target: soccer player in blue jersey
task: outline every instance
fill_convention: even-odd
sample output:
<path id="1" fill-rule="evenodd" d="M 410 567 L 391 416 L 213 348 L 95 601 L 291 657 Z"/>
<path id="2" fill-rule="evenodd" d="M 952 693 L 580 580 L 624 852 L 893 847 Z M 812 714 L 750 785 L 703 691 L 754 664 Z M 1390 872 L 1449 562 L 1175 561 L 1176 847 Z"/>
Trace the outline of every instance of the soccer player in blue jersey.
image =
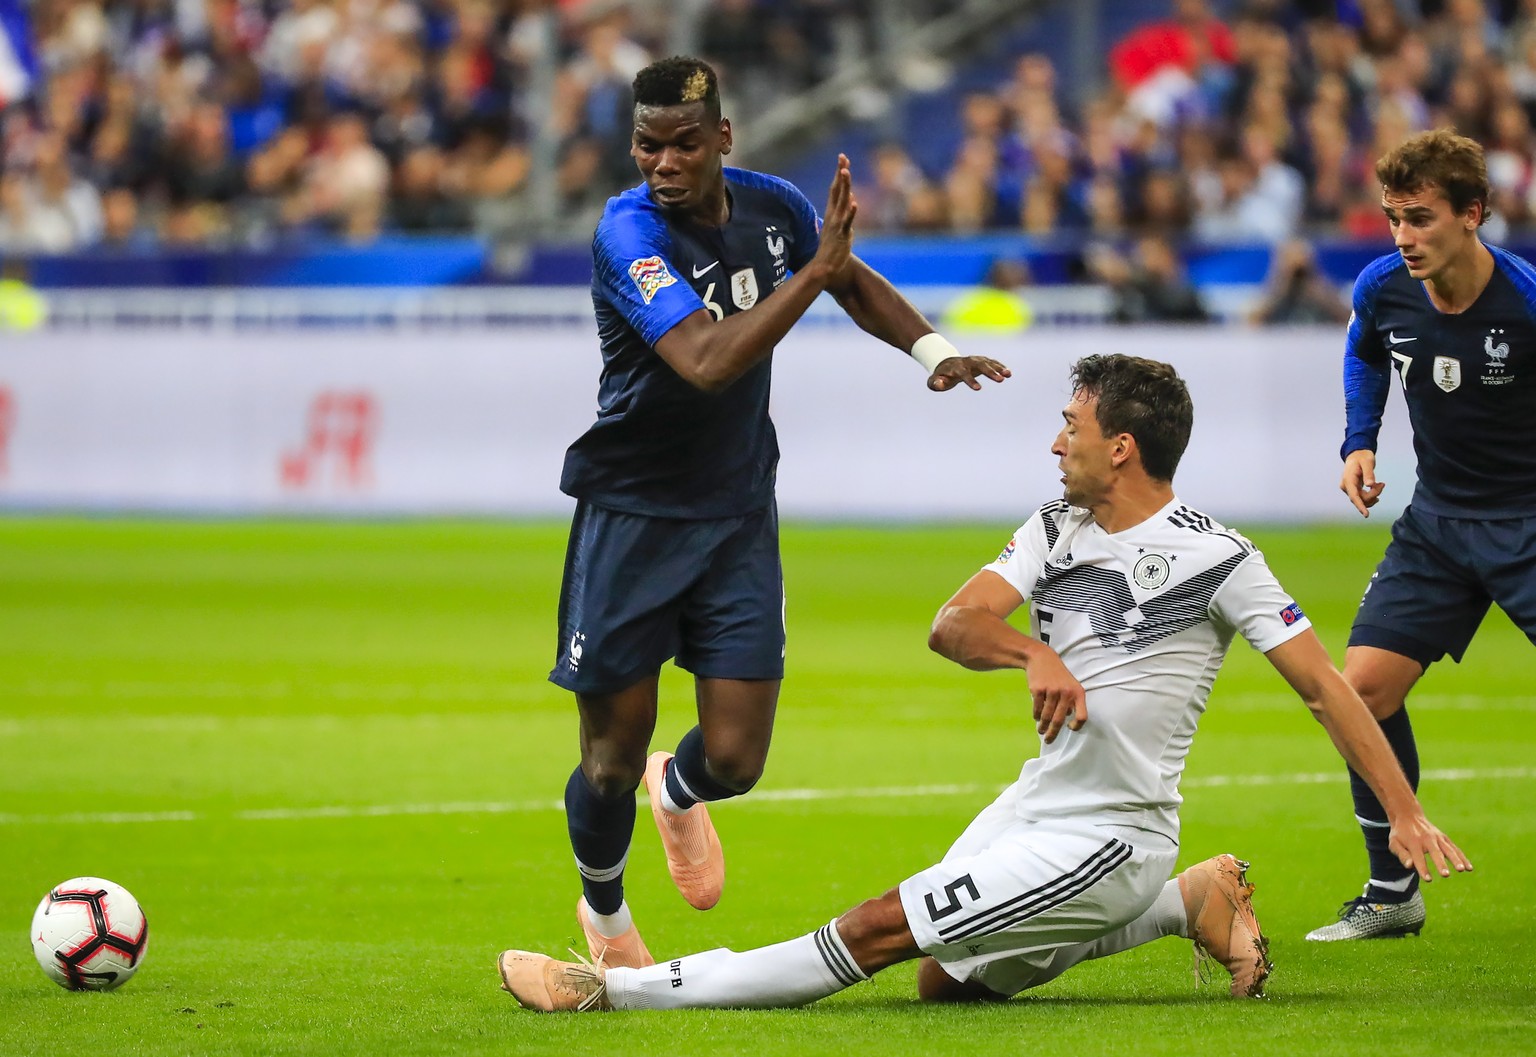
<path id="1" fill-rule="evenodd" d="M 731 122 L 722 118 L 715 72 L 697 59 L 671 58 L 642 69 L 635 80 L 632 155 L 645 182 L 610 200 L 594 237 L 593 297 L 603 358 L 597 420 L 568 450 L 560 488 L 578 500 L 569 540 L 559 611 L 559 647 L 551 681 L 576 693 L 582 754 L 565 793 L 569 832 L 584 890 L 576 911 L 593 956 L 633 968 L 653 963 L 623 897 L 622 879 L 634 825 L 636 787 L 645 780 L 673 880 L 692 906 L 708 910 L 721 896 L 724 857 L 704 804 L 746 793 L 759 778 L 768 751 L 784 662 L 784 601 L 773 488 L 778 449 L 768 407 L 773 349 L 822 291 L 829 291 L 858 326 L 918 360 L 935 392 L 1006 379 L 1010 371 L 990 358 L 961 356 L 891 285 L 850 252 L 856 208 L 847 158 L 840 156 L 823 222 L 801 191 L 774 176 L 722 166 L 733 145 Z M 695 676 L 698 723 L 671 753 L 646 754 L 656 721 L 659 670 L 670 657 Z"/>
<path id="2" fill-rule="evenodd" d="M 1379 160 L 1375 172 L 1383 187 L 1382 205 L 1398 251 L 1368 265 L 1355 284 L 1344 362 L 1347 420 L 1341 488 L 1364 517 L 1379 500 L 1385 484 L 1375 474 L 1377 435 L 1394 374 L 1407 402 L 1418 465 L 1418 483 L 1361 602 L 1349 641 L 1344 674 L 1375 715 L 1415 789 L 1420 760 L 1404 700 L 1428 666 L 1448 654 L 1459 661 L 1491 603 L 1497 603 L 1536 643 L 1536 270 L 1528 261 L 1481 241 L 1478 230 L 1487 218 L 1490 189 L 1482 147 L 1445 129 L 1418 134 Z M 1427 916 L 1417 877 L 1389 853 L 1383 807 L 1358 775 L 1350 773 L 1356 816 L 1365 837 L 1371 875 L 1362 895 L 1344 904 L 1338 920 L 1308 934 L 1309 940 L 1332 941 L 1418 934 Z"/>

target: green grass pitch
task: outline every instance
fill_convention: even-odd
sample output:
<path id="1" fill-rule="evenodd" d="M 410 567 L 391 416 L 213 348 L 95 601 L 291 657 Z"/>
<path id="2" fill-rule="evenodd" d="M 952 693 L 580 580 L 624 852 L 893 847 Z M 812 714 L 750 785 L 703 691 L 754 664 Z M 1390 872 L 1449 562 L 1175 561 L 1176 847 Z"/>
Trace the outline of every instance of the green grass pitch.
<path id="1" fill-rule="evenodd" d="M 351 1054 L 889 1054 L 1361 1054 L 1422 1048 L 1438 1054 L 1530 1054 L 1536 1013 L 1536 903 L 1530 887 L 1536 851 L 1536 652 L 1501 614 L 1491 616 L 1464 664 L 1432 670 L 1414 701 L 1429 812 L 1472 856 L 1478 872 L 1431 885 L 1429 926 L 1419 939 L 1321 947 L 1300 939 L 1359 888 L 1365 869 L 1341 767 L 1321 730 L 1262 659 L 1239 641 L 1218 683 L 1185 776 L 1183 863 L 1229 850 L 1249 859 L 1277 968 L 1268 1002 L 1233 1002 L 1221 985 L 1193 986 L 1189 944 L 1171 939 L 1077 969 L 1037 992 L 995 1008 L 925 1008 L 914 1002 L 911 965 L 801 1011 L 544 1016 L 523 1012 L 498 989 L 492 959 L 507 945 L 562 952 L 579 939 L 572 912 L 578 889 L 557 801 L 576 756 L 574 713 L 566 695 L 547 683 L 564 526 L 478 522 L 221 522 L 11 517 L 0 532 L 0 937 L 0 1055 Z M 784 531 L 790 648 L 775 747 L 758 793 L 714 810 L 730 863 L 725 898 L 710 914 L 692 912 L 670 886 L 647 812 L 640 811 L 628 896 L 652 951 L 663 957 L 722 945 L 742 949 L 802 934 L 930 863 L 1035 748 L 1022 674 L 964 672 L 924 649 L 933 610 L 1006 540 L 1009 527 L 787 527 Z M 117 993 L 69 994 L 35 966 L 25 934 L 35 904 L 54 882 L 95 873 L 127 885 L 146 906 L 153 933 L 145 969 Z M 1339 658 L 1350 615 L 1386 537 L 1384 523 L 1353 528 L 1253 532 Z M 688 683 L 669 670 L 656 744 L 670 747 L 692 721 Z"/>

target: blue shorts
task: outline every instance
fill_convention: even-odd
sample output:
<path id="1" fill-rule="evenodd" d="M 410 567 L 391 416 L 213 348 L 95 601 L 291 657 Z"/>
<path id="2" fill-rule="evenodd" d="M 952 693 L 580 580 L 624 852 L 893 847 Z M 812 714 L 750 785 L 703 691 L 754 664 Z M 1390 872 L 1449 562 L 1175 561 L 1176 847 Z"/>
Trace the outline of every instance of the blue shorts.
<path id="1" fill-rule="evenodd" d="M 784 601 L 776 506 L 735 518 L 696 520 L 661 518 L 613 511 L 579 501 L 572 525 L 559 604 L 559 643 L 550 681 L 575 693 L 615 693 L 657 672 L 669 658 L 698 677 L 755 680 L 782 680 L 785 648 Z"/>
<path id="2" fill-rule="evenodd" d="M 1392 540 L 1363 597 L 1350 636 L 1349 645 L 1378 647 L 1413 659 L 1426 666 L 1448 654 L 1459 662 L 1491 603 L 1497 603 L 1536 644 L 1536 518 L 1481 520 L 1445 517 L 1416 511 L 1410 506 L 1392 526 Z"/>

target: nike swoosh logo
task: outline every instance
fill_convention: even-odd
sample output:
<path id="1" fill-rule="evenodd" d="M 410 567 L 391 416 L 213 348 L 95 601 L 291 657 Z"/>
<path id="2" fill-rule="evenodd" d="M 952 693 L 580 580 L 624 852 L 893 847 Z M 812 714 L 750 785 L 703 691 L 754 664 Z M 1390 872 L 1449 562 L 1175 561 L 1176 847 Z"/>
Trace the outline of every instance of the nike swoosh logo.
<path id="1" fill-rule="evenodd" d="M 1410 342 L 1418 340 L 1418 337 L 1406 337 L 1400 338 L 1395 335 L 1395 332 L 1389 332 L 1388 341 L 1394 345 Z"/>
<path id="2" fill-rule="evenodd" d="M 694 267 L 692 273 L 694 278 L 700 277 L 719 265 L 719 261 L 715 261 L 703 268 Z"/>

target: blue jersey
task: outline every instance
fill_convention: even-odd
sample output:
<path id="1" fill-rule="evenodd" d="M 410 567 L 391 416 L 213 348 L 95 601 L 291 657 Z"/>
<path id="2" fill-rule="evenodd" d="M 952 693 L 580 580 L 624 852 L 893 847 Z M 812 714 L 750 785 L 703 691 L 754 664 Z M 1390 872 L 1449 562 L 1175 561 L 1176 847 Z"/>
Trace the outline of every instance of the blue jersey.
<path id="1" fill-rule="evenodd" d="M 1408 408 L 1418 466 L 1418 483 L 1412 499 L 1414 508 L 1447 517 L 1489 519 L 1536 516 L 1536 268 L 1522 258 L 1490 246 L 1496 267 L 1485 290 L 1465 312 L 1450 315 L 1437 310 L 1397 253 L 1381 257 L 1364 270 L 1355 284 L 1344 362 L 1347 432 L 1342 454 L 1375 447 L 1392 374 L 1399 378 Z"/>
<path id="2" fill-rule="evenodd" d="M 766 174 L 725 168 L 730 217 L 721 228 L 669 220 L 643 184 L 609 200 L 594 237 L 592 291 L 603 359 L 595 424 L 568 449 L 560 486 L 565 493 L 612 510 L 660 517 L 697 518 L 737 517 L 771 503 L 779 450 L 768 412 L 772 358 L 764 359 L 721 392 L 705 393 L 686 382 L 655 352 L 654 344 L 688 315 L 706 308 L 717 320 L 751 308 L 810 260 L 818 247 L 820 220 L 813 206 L 795 186 Z"/>

